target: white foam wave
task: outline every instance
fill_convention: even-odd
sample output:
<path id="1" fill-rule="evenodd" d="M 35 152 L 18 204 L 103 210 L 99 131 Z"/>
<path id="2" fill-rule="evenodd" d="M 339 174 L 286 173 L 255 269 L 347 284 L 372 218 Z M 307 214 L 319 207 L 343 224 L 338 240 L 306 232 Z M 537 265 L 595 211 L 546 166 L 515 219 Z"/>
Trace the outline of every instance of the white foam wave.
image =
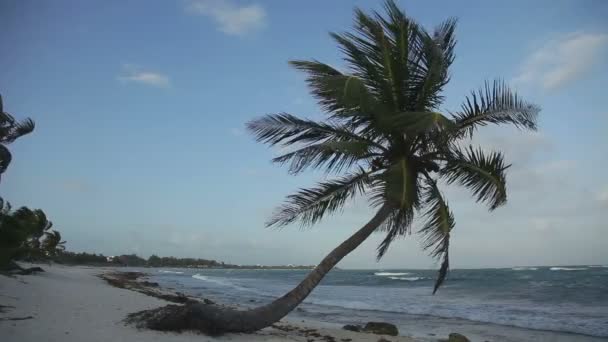
<path id="1" fill-rule="evenodd" d="M 587 270 L 587 268 L 577 268 L 559 267 L 551 267 L 550 270 L 553 271 L 572 271 Z"/>
<path id="2" fill-rule="evenodd" d="M 389 272 L 377 272 L 373 274 L 377 276 L 399 276 L 408 275 L 412 273 L 404 272 L 398 273 L 400 272 L 395 273 Z"/>
<path id="3" fill-rule="evenodd" d="M 252 290 L 238 285 L 226 279 L 222 278 L 207 276 L 206 276 L 199 274 L 194 274 L 196 275 L 192 275 L 192 278 L 200 280 L 222 286 L 223 287 L 230 287 L 238 290 L 252 292 L 256 292 Z"/>
<path id="4" fill-rule="evenodd" d="M 591 265 L 589 266 L 586 267 L 595 268 L 608 268 L 608 265 Z"/>
<path id="5" fill-rule="evenodd" d="M 226 281 L 224 281 L 220 279 L 215 278 L 206 276 L 200 274 L 199 274 L 192 275 L 192 279 L 193 278 L 204 281 L 218 284 L 223 285 L 230 285 L 230 283 Z"/>
<path id="6" fill-rule="evenodd" d="M 530 271 L 537 270 L 539 269 L 535 267 L 513 267 L 512 270 L 517 271 L 525 271 L 532 270 Z"/>
<path id="7" fill-rule="evenodd" d="M 424 277 L 392 277 L 392 276 L 388 278 L 390 279 L 397 280 L 414 281 L 427 279 Z"/>
<path id="8" fill-rule="evenodd" d="M 182 274 L 185 272 L 176 271 L 164 270 L 160 270 L 157 272 L 164 273 L 178 274 Z"/>

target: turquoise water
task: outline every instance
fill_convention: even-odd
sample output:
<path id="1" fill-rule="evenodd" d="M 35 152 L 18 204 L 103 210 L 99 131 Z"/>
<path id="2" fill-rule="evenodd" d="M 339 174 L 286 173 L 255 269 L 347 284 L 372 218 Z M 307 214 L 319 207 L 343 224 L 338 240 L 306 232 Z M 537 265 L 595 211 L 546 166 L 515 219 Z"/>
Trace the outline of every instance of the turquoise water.
<path id="1" fill-rule="evenodd" d="M 329 274 L 293 315 L 337 323 L 349 323 L 368 320 L 372 317 L 392 321 L 403 321 L 403 315 L 417 315 L 421 317 L 456 318 L 465 320 L 534 329 L 557 331 L 604 337 L 608 337 L 608 266 L 555 266 L 551 267 L 522 267 L 499 269 L 452 270 L 445 285 L 433 296 L 431 292 L 436 270 L 334 270 Z M 160 269 L 153 271 L 153 278 L 163 286 L 170 287 L 183 292 L 212 299 L 218 302 L 251 306 L 266 303 L 288 291 L 307 275 L 307 270 L 226 270 Z"/>

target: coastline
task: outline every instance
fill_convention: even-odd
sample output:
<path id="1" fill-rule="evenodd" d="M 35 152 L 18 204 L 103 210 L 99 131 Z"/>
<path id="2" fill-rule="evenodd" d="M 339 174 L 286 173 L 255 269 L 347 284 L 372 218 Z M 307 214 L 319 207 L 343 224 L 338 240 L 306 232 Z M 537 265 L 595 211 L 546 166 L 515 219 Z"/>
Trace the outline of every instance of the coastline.
<path id="1" fill-rule="evenodd" d="M 598 337 L 550 331 L 534 330 L 455 319 L 451 320 L 411 315 L 404 316 L 404 321 L 400 326 L 400 333 L 415 337 L 401 336 L 396 337 L 346 331 L 342 329 L 340 324 L 290 318 L 283 320 L 275 327 L 267 328 L 253 334 L 228 334 L 218 337 L 211 337 L 190 332 L 176 333 L 141 330 L 124 324 L 124 320 L 130 313 L 159 307 L 172 303 L 182 303 L 189 300 L 204 300 L 169 291 L 149 282 L 144 273 L 127 276 L 127 281 L 110 284 L 108 278 L 124 276 L 129 270 L 124 268 L 52 265 L 40 265 L 46 272 L 34 275 L 11 278 L 0 276 L 0 309 L 0 336 L 6 336 L 6 341 L 104 341 L 110 340 L 125 341 L 250 341 L 359 341 L 377 341 L 383 338 L 389 341 L 436 341 L 446 338 L 450 332 L 460 332 L 475 341 L 570 341 L 593 342 L 606 340 Z M 348 317 L 344 317 L 345 324 L 352 324 Z M 7 320 L 12 318 L 24 318 L 20 320 Z"/>

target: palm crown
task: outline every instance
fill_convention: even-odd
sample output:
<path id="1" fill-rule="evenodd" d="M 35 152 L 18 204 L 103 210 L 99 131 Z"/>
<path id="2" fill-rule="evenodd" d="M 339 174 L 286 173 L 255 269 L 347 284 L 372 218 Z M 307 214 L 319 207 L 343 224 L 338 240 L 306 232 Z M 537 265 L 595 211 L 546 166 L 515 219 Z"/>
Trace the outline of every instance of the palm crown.
<path id="1" fill-rule="evenodd" d="M 470 189 L 478 202 L 485 202 L 491 211 L 507 201 L 505 169 L 509 168 L 501 152 L 488 152 L 467 142 L 478 128 L 490 124 L 511 124 L 524 129 L 535 130 L 539 108 L 522 100 L 501 81 L 487 82 L 483 88 L 467 97 L 459 110 L 445 114 L 438 112 L 443 100 L 442 91 L 450 78 L 449 69 L 454 59 L 456 20 L 447 20 L 430 33 L 407 16 L 390 0 L 385 3 L 386 16 L 375 13 L 369 15 L 356 9 L 356 33 L 330 34 L 343 51 L 348 68 L 345 73 L 316 60 L 289 62 L 293 67 L 306 73 L 308 86 L 327 116 L 325 121 L 315 121 L 284 113 L 268 115 L 248 123 L 248 128 L 260 142 L 290 148 L 290 152 L 274 158 L 274 162 L 288 165 L 290 172 L 296 174 L 310 168 L 320 168 L 328 173 L 342 174 L 335 179 L 324 181 L 289 196 L 268 222 L 267 226 L 282 226 L 298 221 L 305 225 L 315 224 L 326 215 L 342 208 L 346 202 L 359 195 L 367 195 L 372 206 L 390 208 L 390 215 L 379 229 L 387 235 L 378 247 L 378 259 L 384 255 L 392 241 L 411 232 L 413 218 L 418 217 L 423 221 L 417 232 L 422 236 L 424 248 L 442 262 L 433 293 L 443 283 L 449 267 L 448 250 L 451 232 L 454 227 L 454 217 L 438 186 L 438 180 L 458 184 Z"/>
<path id="2" fill-rule="evenodd" d="M 42 249 L 49 255 L 55 255 L 59 252 L 65 250 L 66 241 L 62 241 L 62 238 L 60 232 L 53 230 L 47 231 L 44 235 L 44 239 L 42 242 Z"/>
<path id="3" fill-rule="evenodd" d="M 6 146 L 22 136 L 31 133 L 35 127 L 34 123 L 30 118 L 26 119 L 21 122 L 16 121 L 12 115 L 4 111 L 2 98 L 0 95 L 0 175 L 6 171 L 12 159 L 12 155 Z"/>

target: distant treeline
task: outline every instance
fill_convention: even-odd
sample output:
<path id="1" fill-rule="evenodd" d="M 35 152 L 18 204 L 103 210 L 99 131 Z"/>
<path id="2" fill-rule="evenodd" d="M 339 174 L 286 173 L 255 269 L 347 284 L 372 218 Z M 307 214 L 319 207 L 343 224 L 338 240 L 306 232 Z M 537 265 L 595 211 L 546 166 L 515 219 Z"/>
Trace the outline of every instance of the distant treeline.
<path id="1" fill-rule="evenodd" d="M 152 254 L 147 260 L 134 254 L 114 256 L 106 256 L 102 254 L 98 254 L 82 252 L 78 253 L 66 251 L 62 251 L 56 255 L 53 259 L 56 263 L 79 265 L 109 265 L 120 266 L 143 267 L 166 267 L 189 268 L 219 268 L 242 269 L 309 269 L 315 266 L 294 265 L 274 266 L 252 265 L 240 265 L 228 264 L 214 260 L 191 258 L 161 257 Z"/>

